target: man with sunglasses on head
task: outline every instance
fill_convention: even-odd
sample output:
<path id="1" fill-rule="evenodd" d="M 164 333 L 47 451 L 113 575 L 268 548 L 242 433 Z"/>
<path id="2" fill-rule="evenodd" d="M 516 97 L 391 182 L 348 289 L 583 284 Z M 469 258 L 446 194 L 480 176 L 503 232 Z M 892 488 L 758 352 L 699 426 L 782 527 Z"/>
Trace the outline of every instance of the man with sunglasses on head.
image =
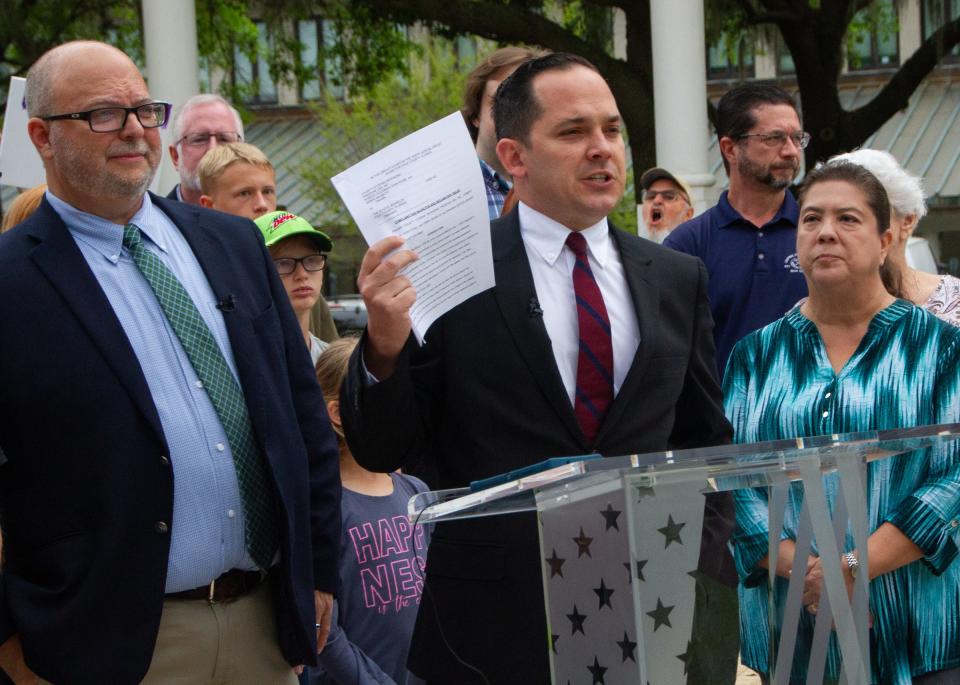
<path id="1" fill-rule="evenodd" d="M 199 94 L 190 98 L 179 108 L 173 121 L 172 132 L 173 143 L 169 146 L 170 159 L 180 175 L 180 183 L 171 190 L 167 197 L 199 206 L 202 193 L 198 172 L 198 166 L 205 153 L 218 145 L 243 141 L 244 135 L 242 120 L 237 110 L 218 94 Z"/>
<path id="2" fill-rule="evenodd" d="M 689 187 L 684 180 L 662 168 L 656 167 L 647 170 L 641 177 L 641 187 L 643 191 L 642 214 L 646 237 L 654 242 L 661 243 L 677 226 L 693 217 L 694 212 L 690 197 Z"/>
<path id="3" fill-rule="evenodd" d="M 790 95 L 776 86 L 753 82 L 740 85 L 727 92 L 718 102 L 716 128 L 723 161 L 729 180 L 728 190 L 722 193 L 717 205 L 680 226 L 666 238 L 664 245 L 703 259 L 709 274 L 709 298 L 715 325 L 716 358 L 721 378 L 733 346 L 743 337 L 780 317 L 808 292 L 799 265 L 796 252 L 796 231 L 799 209 L 788 188 L 798 173 L 802 152 L 809 142 L 810 135 L 803 131 L 796 106 Z"/>
<path id="4" fill-rule="evenodd" d="M 28 132 L 44 163 L 49 189 L 36 213 L 0 237 L 0 433 L 0 505 L 5 561 L 0 582 L 0 666 L 17 684 L 98 685 L 105 683 L 294 684 L 303 664 L 312 663 L 326 639 L 337 580 L 340 498 L 337 446 L 297 320 L 260 233 L 252 221 L 148 194 L 161 154 L 159 129 L 167 123 L 171 105 L 153 100 L 137 68 L 123 52 L 102 43 L 77 40 L 41 55 L 27 75 Z"/>

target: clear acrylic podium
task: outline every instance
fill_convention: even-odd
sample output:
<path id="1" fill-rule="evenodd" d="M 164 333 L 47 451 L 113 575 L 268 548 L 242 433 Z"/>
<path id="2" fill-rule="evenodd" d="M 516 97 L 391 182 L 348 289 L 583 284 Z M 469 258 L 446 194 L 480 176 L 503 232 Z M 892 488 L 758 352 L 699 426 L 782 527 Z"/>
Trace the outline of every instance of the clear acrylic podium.
<path id="1" fill-rule="evenodd" d="M 925 458 L 925 450 L 960 438 L 960 423 L 891 431 L 870 432 L 579 461 L 475 491 L 467 488 L 420 493 L 409 502 L 410 519 L 425 523 L 535 511 L 539 512 L 540 547 L 546 608 L 552 682 L 559 685 L 586 683 L 674 685 L 686 682 L 686 662 L 694 621 L 695 573 L 698 566 L 706 493 L 753 487 L 768 487 L 770 556 L 775 558 L 791 483 L 801 483 L 805 493 L 796 542 L 796 562 L 780 617 L 772 611 L 769 633 L 780 637 L 770 648 L 771 680 L 778 685 L 788 683 L 795 652 L 807 555 L 815 545 L 824 565 L 824 582 L 807 669 L 807 683 L 822 683 L 828 640 L 834 630 L 842 661 L 839 682 L 852 684 L 869 683 L 868 592 L 866 471 L 868 462 L 916 450 L 915 458 Z M 844 538 L 851 535 L 861 562 L 850 601 L 840 569 Z M 839 478 L 838 495 L 829 507 L 822 475 Z"/>

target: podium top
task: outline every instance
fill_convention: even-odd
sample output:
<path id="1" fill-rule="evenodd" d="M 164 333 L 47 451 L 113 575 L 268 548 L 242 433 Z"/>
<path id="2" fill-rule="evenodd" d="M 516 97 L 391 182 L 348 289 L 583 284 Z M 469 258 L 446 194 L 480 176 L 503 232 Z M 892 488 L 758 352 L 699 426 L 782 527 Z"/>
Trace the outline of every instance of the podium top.
<path id="1" fill-rule="evenodd" d="M 707 492 L 764 486 L 800 478 L 800 465 L 815 461 L 823 473 L 834 471 L 841 460 L 854 460 L 865 463 L 904 453 L 948 443 L 960 438 L 960 424 L 941 424 L 903 429 L 838 434 L 793 439 L 618 456 L 601 459 L 586 458 L 474 491 L 469 487 L 419 493 L 408 504 L 408 517 L 423 523 L 532 511 L 537 508 L 537 495 L 549 493 L 551 497 L 571 497 L 579 490 L 608 484 L 625 476 L 633 476 L 652 487 L 657 482 L 689 482 Z"/>

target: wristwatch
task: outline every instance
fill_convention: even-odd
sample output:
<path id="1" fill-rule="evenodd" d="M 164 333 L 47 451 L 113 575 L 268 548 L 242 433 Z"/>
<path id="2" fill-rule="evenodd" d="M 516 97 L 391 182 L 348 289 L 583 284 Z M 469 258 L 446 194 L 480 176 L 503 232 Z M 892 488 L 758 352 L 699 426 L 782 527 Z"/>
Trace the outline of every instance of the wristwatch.
<path id="1" fill-rule="evenodd" d="M 855 579 L 857 576 L 859 568 L 859 559 L 851 552 L 847 552 L 841 557 L 845 560 L 850 572 L 851 578 Z"/>

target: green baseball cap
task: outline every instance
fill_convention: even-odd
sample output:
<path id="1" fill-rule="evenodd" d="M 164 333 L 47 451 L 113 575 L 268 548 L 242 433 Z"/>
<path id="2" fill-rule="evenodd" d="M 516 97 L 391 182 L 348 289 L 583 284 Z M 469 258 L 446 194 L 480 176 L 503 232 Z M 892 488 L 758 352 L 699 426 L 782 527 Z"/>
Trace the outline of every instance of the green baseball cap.
<path id="1" fill-rule="evenodd" d="M 285 211 L 277 211 L 260 216 L 255 222 L 261 231 L 267 246 L 269 247 L 291 236 L 303 234 L 313 238 L 323 253 L 330 252 L 334 246 L 331 239 L 324 233 L 316 229 L 305 219 Z"/>

